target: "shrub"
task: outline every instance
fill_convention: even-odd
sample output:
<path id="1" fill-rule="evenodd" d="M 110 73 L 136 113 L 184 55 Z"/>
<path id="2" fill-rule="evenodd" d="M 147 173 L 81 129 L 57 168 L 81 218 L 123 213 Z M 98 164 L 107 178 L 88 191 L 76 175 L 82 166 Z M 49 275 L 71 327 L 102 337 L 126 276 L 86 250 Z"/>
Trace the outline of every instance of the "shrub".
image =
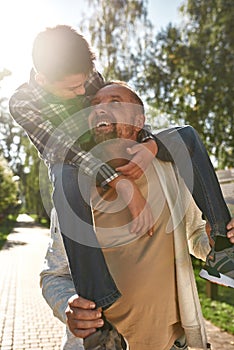
<path id="1" fill-rule="evenodd" d="M 7 163 L 7 161 L 2 157 L 0 157 L 0 221 L 4 219 L 5 216 L 14 211 L 17 206 L 18 201 L 17 200 L 18 193 L 17 184 L 14 180 L 13 178 L 13 174 Z"/>

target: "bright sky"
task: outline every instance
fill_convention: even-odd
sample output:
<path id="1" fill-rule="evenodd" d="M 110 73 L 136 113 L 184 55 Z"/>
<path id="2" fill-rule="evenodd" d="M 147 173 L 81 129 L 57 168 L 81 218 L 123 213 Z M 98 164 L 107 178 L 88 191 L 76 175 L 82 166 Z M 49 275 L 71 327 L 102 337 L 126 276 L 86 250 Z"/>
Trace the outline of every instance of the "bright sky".
<path id="1" fill-rule="evenodd" d="M 11 77 L 6 77 L 0 84 L 1 89 L 0 93 L 6 97 L 12 93 L 19 85 L 28 79 L 29 73 L 31 66 L 31 49 L 33 40 L 37 33 L 48 26 L 53 26 L 59 24 L 68 24 L 76 28 L 81 16 L 84 11 L 84 0 L 0 0 L 0 45 L 1 49 L 0 62 L 0 71 L 4 68 L 9 69 L 12 73 Z M 171 22 L 175 23 L 179 21 L 178 8 L 183 0 L 149 0 L 149 16 L 157 31 Z"/>

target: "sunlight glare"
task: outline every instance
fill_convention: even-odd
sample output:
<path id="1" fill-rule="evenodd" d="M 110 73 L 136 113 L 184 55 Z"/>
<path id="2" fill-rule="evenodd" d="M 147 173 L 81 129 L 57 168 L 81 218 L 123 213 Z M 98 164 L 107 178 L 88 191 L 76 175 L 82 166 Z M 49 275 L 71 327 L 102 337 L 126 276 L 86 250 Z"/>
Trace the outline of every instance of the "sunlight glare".
<path id="1" fill-rule="evenodd" d="M 19 65 L 24 64 L 25 58 L 30 64 L 31 56 L 31 49 L 33 40 L 37 32 L 41 30 L 45 25 L 47 16 L 48 19 L 48 10 L 45 5 L 44 1 L 20 0 L 21 1 L 13 0 L 7 0 L 0 5 L 1 9 L 0 20 L 0 37 L 2 50 L 1 65 L 3 61 L 5 65 L 8 63 L 10 68 L 16 64 Z M 44 7 L 42 6 L 44 2 Z"/>
<path id="2" fill-rule="evenodd" d="M 39 32 L 45 28 L 59 24 L 59 20 L 63 23 L 63 18 L 64 12 L 60 5 L 60 1 L 50 0 L 2 0 L 0 3 L 0 43 L 1 47 L 0 66 L 0 71 L 4 68 L 9 69 L 12 73 L 12 77 L 6 78 L 9 82 L 11 80 L 23 82 L 27 79 L 32 65 L 31 54 L 33 41 L 38 32 Z"/>

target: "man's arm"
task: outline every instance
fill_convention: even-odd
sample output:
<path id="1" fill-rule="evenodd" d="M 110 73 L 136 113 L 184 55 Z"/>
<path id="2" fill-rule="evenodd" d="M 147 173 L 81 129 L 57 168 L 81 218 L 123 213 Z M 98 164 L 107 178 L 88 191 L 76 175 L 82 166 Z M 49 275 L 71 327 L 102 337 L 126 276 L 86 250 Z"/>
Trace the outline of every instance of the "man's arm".
<path id="1" fill-rule="evenodd" d="M 51 238 L 49 246 L 46 255 L 43 269 L 40 275 L 40 284 L 42 288 L 42 293 L 45 299 L 53 311 L 54 315 L 58 318 L 64 323 L 66 323 L 66 316 L 65 311 L 67 307 L 69 299 L 76 293 L 69 269 L 65 251 L 63 244 L 61 235 L 58 229 L 58 222 L 56 213 L 54 208 L 51 215 Z"/>
<path id="2" fill-rule="evenodd" d="M 196 205 L 193 199 L 189 193 L 187 194 L 190 198 L 190 204 L 186 212 L 185 219 L 186 230 L 189 248 L 190 253 L 199 259 L 205 261 L 208 254 L 211 248 L 209 241 L 209 238 L 206 232 L 206 222 L 202 218 L 202 213 Z"/>
<path id="3" fill-rule="evenodd" d="M 94 310 L 95 306 L 93 302 L 80 297 L 76 293 L 75 289 L 69 269 L 65 251 L 63 244 L 61 235 L 59 231 L 57 216 L 55 209 L 52 209 L 51 218 L 51 240 L 46 255 L 43 269 L 40 275 L 40 284 L 42 288 L 42 293 L 45 299 L 53 311 L 54 316 L 60 319 L 63 323 L 67 324 L 71 332 L 77 337 L 83 338 L 96 331 L 96 328 L 101 327 L 103 323 L 100 310 Z M 79 341 L 71 338 L 73 336 L 68 334 L 69 338 L 69 342 Z M 81 346 L 81 341 L 73 345 Z"/>

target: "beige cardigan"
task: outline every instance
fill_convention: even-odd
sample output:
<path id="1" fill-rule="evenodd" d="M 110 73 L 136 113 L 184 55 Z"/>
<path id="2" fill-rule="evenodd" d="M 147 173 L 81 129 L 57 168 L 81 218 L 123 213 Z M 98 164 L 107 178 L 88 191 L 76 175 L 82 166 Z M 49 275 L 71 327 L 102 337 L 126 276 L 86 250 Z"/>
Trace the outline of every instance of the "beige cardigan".
<path id="1" fill-rule="evenodd" d="M 201 219 L 201 213 L 194 203 L 192 198 L 184 184 L 182 179 L 176 174 L 175 170 L 171 164 L 154 159 L 153 163 L 157 172 L 171 212 L 171 220 L 168 224 L 168 232 L 170 232 L 173 224 L 174 233 L 175 255 L 179 305 L 180 314 L 182 326 L 183 326 L 189 347 L 199 349 L 207 349 L 207 342 L 205 328 L 196 286 L 194 276 L 191 260 L 189 252 L 200 259 L 204 260 L 210 248 L 207 236 L 205 232 L 205 223 Z M 44 297 L 52 309 L 55 316 L 59 318 L 62 322 L 66 323 L 65 310 L 67 306 L 67 301 L 72 295 L 76 294 L 69 270 L 66 256 L 61 238 L 58 233 L 58 223 L 55 211 L 53 209 L 51 217 L 51 241 L 45 259 L 44 267 L 41 273 L 41 280 L 42 292 Z M 68 350 L 83 349 L 82 340 L 73 336 L 68 329 L 61 349 Z"/>

